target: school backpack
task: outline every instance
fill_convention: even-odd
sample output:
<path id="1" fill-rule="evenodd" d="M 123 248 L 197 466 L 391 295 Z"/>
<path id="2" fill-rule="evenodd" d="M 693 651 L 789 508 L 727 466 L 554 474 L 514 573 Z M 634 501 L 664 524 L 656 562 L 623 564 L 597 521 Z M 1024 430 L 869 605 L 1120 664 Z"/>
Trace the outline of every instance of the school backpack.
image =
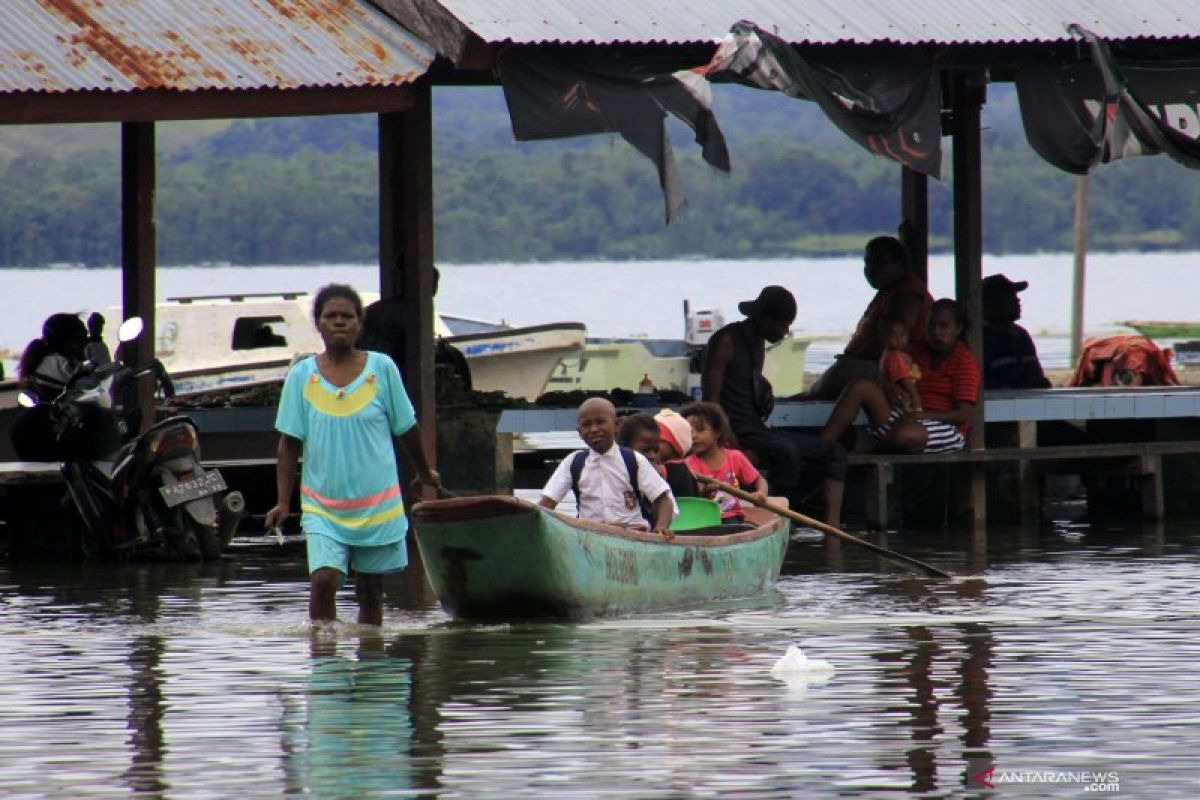
<path id="1" fill-rule="evenodd" d="M 1107 337 L 1089 339 L 1084 342 L 1078 365 L 1068 386 L 1162 386 L 1179 385 L 1179 381 L 1170 363 L 1171 351 L 1161 349 L 1147 337 L 1135 335 L 1116 335 Z"/>
<path id="2" fill-rule="evenodd" d="M 638 482 L 638 465 L 634 451 L 618 444 L 618 449 L 626 468 L 632 489 L 638 497 L 641 514 L 652 530 L 654 525 L 654 518 L 653 507 L 640 490 Z M 572 488 L 577 504 L 579 500 L 579 482 L 589 450 L 582 450 L 575 453 L 570 466 L 570 473 Z"/>

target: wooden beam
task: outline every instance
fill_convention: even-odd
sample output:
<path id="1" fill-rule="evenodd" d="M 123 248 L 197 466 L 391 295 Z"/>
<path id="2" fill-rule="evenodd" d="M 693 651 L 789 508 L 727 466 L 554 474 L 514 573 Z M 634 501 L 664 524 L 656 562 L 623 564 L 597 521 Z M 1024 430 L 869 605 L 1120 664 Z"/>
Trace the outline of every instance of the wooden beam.
<path id="1" fill-rule="evenodd" d="M 1073 246 L 1074 250 L 1072 292 L 1069 362 L 1072 367 L 1077 365 L 1082 346 L 1086 289 L 1087 224 L 1089 189 L 1089 176 L 1085 174 L 1076 178 L 1076 187 L 1073 230 L 1074 236 Z"/>
<path id="2" fill-rule="evenodd" d="M 968 318 L 967 342 L 978 363 L 982 365 L 982 264 L 981 109 L 986 97 L 986 76 L 982 73 L 971 72 L 955 75 L 952 84 L 953 134 L 953 179 L 955 282 L 957 301 L 963 305 Z M 970 449 L 983 448 L 983 404 L 978 402 L 970 436 Z"/>
<path id="3" fill-rule="evenodd" d="M 204 90 L 189 92 L 162 90 L 142 90 L 127 92 L 14 93 L 0 95 L 0 124 L 25 124 L 99 122 L 150 122 L 164 120 L 177 120 L 399 112 L 410 107 L 409 90 L 407 86 L 241 90 Z"/>
<path id="4" fill-rule="evenodd" d="M 914 273 L 920 277 L 923 282 L 928 283 L 928 180 L 927 176 L 906 166 L 902 166 L 901 179 L 901 219 L 911 224 L 912 235 L 908 241 L 911 267 Z"/>
<path id="5" fill-rule="evenodd" d="M 402 132 L 401 113 L 384 113 L 378 115 L 379 245 L 379 288 L 381 299 L 401 295 L 401 246 L 402 172 L 401 165 Z M 406 363 L 398 364 L 404 376 L 408 372 Z"/>
<path id="6" fill-rule="evenodd" d="M 123 123 L 121 131 L 122 173 L 122 300 L 124 317 L 141 316 L 145 326 L 142 334 L 135 340 L 122 345 L 123 360 L 135 369 L 148 364 L 155 356 L 155 294 L 156 240 L 154 224 L 155 158 L 155 131 L 153 122 Z M 138 382 L 138 405 L 142 412 L 142 430 L 153 424 L 155 408 L 154 399 L 155 379 L 151 374 Z"/>
<path id="7" fill-rule="evenodd" d="M 433 296 L 434 292 L 434 254 L 431 89 L 427 85 L 414 88 L 412 108 L 381 123 L 381 145 L 386 134 L 391 151 L 385 164 L 381 151 L 381 189 L 387 188 L 387 206 L 381 201 L 381 274 L 389 272 L 398 278 L 404 302 L 407 336 L 405 384 L 418 412 L 418 419 L 424 433 L 427 452 L 432 461 L 436 455 L 436 427 Z M 390 262 L 398 270 L 387 270 Z M 381 280 L 381 289 L 388 285 Z"/>
<path id="8" fill-rule="evenodd" d="M 978 364 L 982 364 L 982 238 L 981 109 L 986 97 L 986 73 L 972 71 L 956 74 L 952 80 L 954 213 L 956 298 L 965 308 L 968 320 L 967 342 Z M 977 536 L 986 536 L 986 495 L 985 472 L 982 464 L 972 464 L 969 470 L 969 504 L 971 525 Z M 969 449 L 975 451 L 984 449 L 984 425 L 983 402 L 976 403 L 968 443 Z"/>

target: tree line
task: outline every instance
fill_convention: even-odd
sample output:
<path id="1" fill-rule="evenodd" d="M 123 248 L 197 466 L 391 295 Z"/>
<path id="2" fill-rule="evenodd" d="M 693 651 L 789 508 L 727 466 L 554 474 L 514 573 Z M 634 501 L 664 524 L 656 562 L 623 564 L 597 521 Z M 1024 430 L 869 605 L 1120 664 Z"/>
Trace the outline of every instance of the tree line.
<path id="1" fill-rule="evenodd" d="M 595 137 L 558 143 L 516 144 L 493 131 L 473 139 L 448 135 L 448 144 L 435 144 L 435 213 L 437 258 L 446 262 L 703 257 L 774 257 L 855 252 L 869 236 L 895 229 L 899 205 L 899 168 L 832 136 L 798 137 L 792 132 L 759 128 L 754 136 L 731 137 L 733 174 L 718 174 L 701 163 L 683 136 L 676 146 L 689 203 L 682 217 L 666 227 L 655 168 L 620 140 Z M 334 123 L 320 120 L 238 122 L 199 147 L 159 158 L 156 218 L 160 264 L 227 262 L 246 265 L 372 261 L 377 255 L 377 179 L 372 118 L 359 116 Z M 87 150 L 63 157 L 30 151 L 0 162 L 0 267 L 27 267 L 64 262 L 106 267 L 120 262 L 119 160 L 113 151 Z M 1093 177 L 1089 217 L 1090 243 L 1094 249 L 1200 248 L 1200 175 L 1159 156 L 1106 165 Z M 984 173 L 985 249 L 997 253 L 1070 250 L 1075 179 L 1040 160 L 1017 134 L 999 130 L 985 137 Z M 933 250 L 948 248 L 953 224 L 950 175 L 942 182 L 930 181 L 930 226 Z"/>

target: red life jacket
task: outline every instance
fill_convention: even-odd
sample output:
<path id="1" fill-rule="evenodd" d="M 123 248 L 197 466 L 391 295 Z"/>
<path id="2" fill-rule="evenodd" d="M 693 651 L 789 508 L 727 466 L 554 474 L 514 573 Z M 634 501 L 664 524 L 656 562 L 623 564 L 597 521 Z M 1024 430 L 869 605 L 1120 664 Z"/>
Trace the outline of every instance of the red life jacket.
<path id="1" fill-rule="evenodd" d="M 1137 335 L 1118 335 L 1085 340 L 1075 373 L 1068 385 L 1073 386 L 1159 386 L 1180 385 L 1179 380 L 1170 363 L 1172 352 L 1168 349 L 1161 349 L 1148 338 Z"/>

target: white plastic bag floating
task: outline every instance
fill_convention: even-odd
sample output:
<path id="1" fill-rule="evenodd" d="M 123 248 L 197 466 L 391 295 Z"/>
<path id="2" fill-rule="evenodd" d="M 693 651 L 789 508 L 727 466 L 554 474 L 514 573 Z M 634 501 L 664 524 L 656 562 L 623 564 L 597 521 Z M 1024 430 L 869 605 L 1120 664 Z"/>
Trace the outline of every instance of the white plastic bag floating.
<path id="1" fill-rule="evenodd" d="M 808 687 L 821 685 L 827 682 L 836 671 L 831 663 L 822 659 L 809 659 L 796 645 L 790 645 L 785 653 L 774 665 L 771 670 L 773 677 L 786 683 L 793 692 L 803 694 Z"/>

